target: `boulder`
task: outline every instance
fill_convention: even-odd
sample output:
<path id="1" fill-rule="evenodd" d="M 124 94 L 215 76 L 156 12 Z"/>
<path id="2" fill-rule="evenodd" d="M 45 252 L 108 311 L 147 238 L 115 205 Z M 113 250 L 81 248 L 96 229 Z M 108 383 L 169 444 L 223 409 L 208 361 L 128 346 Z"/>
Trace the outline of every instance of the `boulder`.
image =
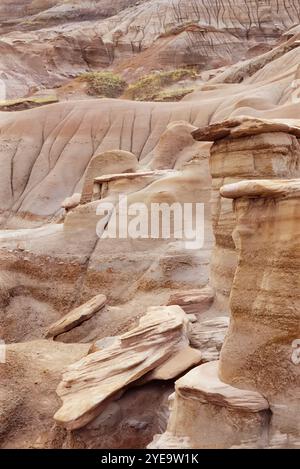
<path id="1" fill-rule="evenodd" d="M 192 367 L 199 364 L 201 361 L 202 356 L 200 351 L 189 346 L 181 349 L 178 353 L 174 354 L 171 358 L 167 360 L 147 375 L 147 381 L 156 380 L 170 380 L 176 378 Z"/>
<path id="2" fill-rule="evenodd" d="M 89 319 L 106 305 L 107 299 L 105 295 L 101 294 L 94 297 L 86 303 L 76 308 L 56 322 L 50 326 L 46 334 L 46 338 L 54 337 L 58 336 L 78 326 Z"/>

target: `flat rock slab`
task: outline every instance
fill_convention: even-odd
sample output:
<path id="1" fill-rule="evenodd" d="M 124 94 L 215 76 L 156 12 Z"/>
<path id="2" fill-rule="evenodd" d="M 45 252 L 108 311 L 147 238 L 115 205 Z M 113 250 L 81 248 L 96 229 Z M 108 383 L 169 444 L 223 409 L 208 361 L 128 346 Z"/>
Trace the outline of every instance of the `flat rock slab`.
<path id="1" fill-rule="evenodd" d="M 46 338 L 56 337 L 80 325 L 85 321 L 89 319 L 96 313 L 106 305 L 107 299 L 105 295 L 101 294 L 94 297 L 86 303 L 76 308 L 59 320 L 50 326 L 46 334 Z"/>
<path id="2" fill-rule="evenodd" d="M 178 306 L 150 308 L 147 314 L 141 318 L 138 327 L 122 335 L 107 348 L 91 354 L 69 367 L 57 389 L 57 394 L 61 397 L 63 404 L 54 417 L 56 421 L 71 430 L 81 428 L 98 416 L 112 399 L 125 389 L 128 385 L 163 363 L 180 350 L 188 346 L 188 330 L 189 322 L 183 310 Z"/>
<path id="3" fill-rule="evenodd" d="M 187 370 L 194 366 L 198 365 L 201 361 L 202 355 L 200 351 L 188 346 L 174 355 L 147 375 L 147 380 L 170 380 L 175 378 L 183 374 Z"/>
<path id="4" fill-rule="evenodd" d="M 230 119 L 215 123 L 205 127 L 198 129 L 192 133 L 195 140 L 200 141 L 216 141 L 227 137 L 238 138 L 256 135 L 264 133 L 275 132 L 282 132 L 292 134 L 299 138 L 300 136 L 300 120 L 286 119 L 274 119 L 270 120 L 253 118 L 246 116 L 241 116 L 236 118 Z"/>
<path id="5" fill-rule="evenodd" d="M 190 399 L 199 399 L 199 401 L 233 409 L 239 409 L 248 412 L 259 412 L 269 408 L 268 401 L 258 392 L 239 389 L 224 383 L 219 379 L 218 375 L 219 361 L 214 361 L 202 365 L 194 369 L 176 382 L 176 393 L 185 398 Z"/>
<path id="6" fill-rule="evenodd" d="M 148 171 L 146 172 L 126 173 L 121 173 L 105 175 L 98 177 L 94 178 L 94 183 L 100 184 L 117 180 L 126 178 L 129 179 L 134 179 L 147 176 L 152 176 L 156 174 L 156 172 L 154 171 Z"/>
<path id="7" fill-rule="evenodd" d="M 272 198 L 281 197 L 300 197 L 300 178 L 296 179 L 277 179 L 255 180 L 247 180 L 225 185 L 220 190 L 222 197 L 227 198 L 234 199 L 242 197 L 247 197 L 251 198 L 260 197 L 268 197 Z"/>

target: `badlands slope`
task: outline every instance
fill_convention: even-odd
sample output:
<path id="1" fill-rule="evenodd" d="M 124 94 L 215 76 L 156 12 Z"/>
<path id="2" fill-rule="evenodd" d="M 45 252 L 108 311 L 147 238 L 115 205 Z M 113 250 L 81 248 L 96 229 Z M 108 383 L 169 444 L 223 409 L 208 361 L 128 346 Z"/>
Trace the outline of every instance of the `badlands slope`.
<path id="1" fill-rule="evenodd" d="M 95 70 L 110 66 L 116 68 L 130 78 L 140 76 L 151 70 L 179 67 L 183 65 L 198 66 L 203 70 L 227 66 L 240 60 L 269 50 L 286 30 L 296 25 L 299 21 L 299 12 L 294 1 L 288 0 L 284 2 L 278 1 L 211 0 L 207 1 L 183 0 L 156 0 L 135 2 L 126 0 L 110 2 L 103 0 L 81 2 L 73 0 L 66 1 L 39 1 L 13 2 L 6 0 L 0 7 L 0 15 L 10 19 L 12 26 L 3 29 L 0 39 L 0 63 L 1 77 L 7 84 L 8 98 L 21 97 L 33 91 L 44 87 L 50 88 L 87 70 Z"/>
<path id="2" fill-rule="evenodd" d="M 64 102 L 20 112 L 0 113 L 0 260 L 0 336 L 8 343 L 6 364 L 0 364 L 0 445 L 4 448 L 111 448 L 146 447 L 156 434 L 165 433 L 168 417 L 168 397 L 174 390 L 174 379 L 199 362 L 197 352 L 201 351 L 203 361 L 218 360 L 228 322 L 229 309 L 228 300 L 236 261 L 228 219 L 232 212 L 231 201 L 220 198 L 219 185 L 242 177 L 243 169 L 228 151 L 225 163 L 220 157 L 212 171 L 209 165 L 212 130 L 200 131 L 208 139 L 192 139 L 191 132 L 209 125 L 231 119 L 239 126 L 243 116 L 271 120 L 271 139 L 266 147 L 286 155 L 297 143 L 272 137 L 277 128 L 274 120 L 283 120 L 292 127 L 299 125 L 300 99 L 300 44 L 296 30 L 281 37 L 278 45 L 265 53 L 228 67 L 178 103 L 159 103 L 104 99 Z M 191 2 L 181 2 L 180 15 L 169 8 L 170 2 L 143 2 L 106 20 L 64 24 L 56 19 L 54 27 L 2 34 L 1 47 L 12 52 L 0 60 L 10 60 L 1 66 L 13 92 L 26 93 L 30 86 L 50 86 L 88 67 L 100 67 L 134 52 L 136 47 L 155 49 L 166 39 L 161 37 L 166 28 L 198 21 L 199 10 L 190 18 Z M 113 203 L 118 211 L 118 194 L 127 194 L 130 203 L 177 202 L 203 202 L 205 206 L 205 240 L 202 249 L 190 250 L 178 239 L 126 239 L 118 241 L 98 238 L 97 231 L 96 201 L 63 209 L 62 204 L 65 199 L 83 191 L 92 158 L 101 154 L 97 176 L 133 171 L 153 173 L 135 178 L 118 177 L 107 184 L 103 199 Z M 250 47 L 271 47 L 283 32 L 297 23 L 298 18 L 292 2 L 251 2 L 251 9 L 238 8 L 237 2 L 199 2 L 201 26 L 204 41 L 192 60 L 196 63 L 204 56 L 205 66 L 211 66 L 211 51 L 215 52 L 216 66 L 237 62 L 235 55 L 245 58 Z M 188 32 L 173 33 L 161 56 L 161 64 L 182 65 L 189 54 L 185 39 Z M 267 420 L 268 402 L 251 389 L 253 394 L 245 392 L 243 399 L 258 411 L 253 427 Z M 76 308 L 100 294 L 106 296 L 106 304 L 91 314 L 90 305 Z M 274 444 L 285 446 L 291 441 L 299 442 L 297 434 L 285 438 L 283 430 Z M 231 380 L 230 356 L 222 357 L 222 374 Z M 248 140 L 254 154 L 260 153 L 262 142 L 251 135 Z M 235 296 L 237 315 L 243 282 L 239 279 Z M 35 2 L 38 12 L 31 12 L 33 24 L 37 15 L 50 15 Z M 169 296 L 180 304 L 197 317 L 187 317 Z M 135 21 L 141 22 L 144 17 L 145 30 L 136 32 Z M 211 185 L 214 189 L 214 212 L 210 214 Z M 173 48 L 182 51 L 182 60 L 174 59 Z M 186 439 L 175 439 L 175 447 L 185 447 Z M 188 387 L 184 381 L 176 386 L 187 393 Z M 43 67 L 36 59 L 43 49 Z M 279 163 L 267 171 L 281 172 Z M 21 10 L 14 15 L 17 22 L 23 14 Z M 299 168 L 288 168 L 297 177 Z M 53 340 L 48 332 L 58 329 Z M 212 251 L 214 256 L 211 277 L 210 267 Z M 116 166 L 112 153 L 121 160 Z M 171 419 L 169 434 L 175 429 Z M 61 329 L 61 318 L 68 326 Z M 212 282 L 217 294 L 208 286 Z M 83 59 L 82 38 L 85 42 Z M 52 2 L 57 16 L 56 2 Z"/>

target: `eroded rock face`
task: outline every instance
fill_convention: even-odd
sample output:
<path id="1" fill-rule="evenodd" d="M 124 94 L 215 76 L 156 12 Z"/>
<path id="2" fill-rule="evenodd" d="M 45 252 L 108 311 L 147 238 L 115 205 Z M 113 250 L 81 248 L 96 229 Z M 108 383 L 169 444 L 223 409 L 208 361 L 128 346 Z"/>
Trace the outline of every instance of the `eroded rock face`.
<path id="1" fill-rule="evenodd" d="M 153 157 L 151 163 L 151 167 L 154 169 L 167 169 L 180 168 L 184 162 L 190 160 L 194 157 L 198 156 L 198 148 L 192 136 L 192 132 L 196 130 L 196 128 L 187 122 L 172 122 L 161 136 L 158 144 L 153 151 Z"/>
<path id="2" fill-rule="evenodd" d="M 1 250 L 0 295 L 0 337 L 9 342 L 23 342 L 8 345 L 8 366 L 0 367 L 1 446 L 6 447 L 53 447 L 60 448 L 145 447 L 156 433 L 163 433 L 168 415 L 164 401 L 174 388 L 168 380 L 199 361 L 218 360 L 228 322 L 226 318 L 214 318 L 200 325 L 195 317 L 188 344 L 143 377 L 146 383 L 127 389 L 121 399 L 108 404 L 100 415 L 83 428 L 71 432 L 53 423 L 53 416 L 60 403 L 55 390 L 66 367 L 99 349 L 102 354 L 107 347 L 118 344 L 125 331 L 134 328 L 148 306 L 166 304 L 172 294 L 188 308 L 202 308 L 202 298 L 194 299 L 192 294 L 207 284 L 210 253 L 212 244 L 209 204 L 211 182 L 208 167 L 209 142 L 192 142 L 190 130 L 227 120 L 208 129 L 224 156 L 216 160 L 215 171 L 226 182 L 238 182 L 240 177 L 254 178 L 296 175 L 299 131 L 297 119 L 299 115 L 299 45 L 294 37 L 290 43 L 247 63 L 243 63 L 203 85 L 180 103 L 141 103 L 122 100 L 94 99 L 61 103 L 24 112 L 0 113 L 0 224 L 5 230 L 0 233 Z M 248 38 L 255 42 L 257 34 L 265 34 L 268 20 L 263 24 L 244 33 L 243 26 L 236 23 L 237 10 L 214 21 L 215 12 L 201 14 L 201 22 L 205 17 L 210 28 L 204 30 L 192 25 L 153 41 L 153 36 L 166 29 L 162 24 L 154 31 L 157 18 L 161 21 L 163 15 L 152 14 L 154 23 L 148 21 L 151 2 L 144 2 L 143 9 L 147 34 L 142 39 L 136 34 L 141 16 L 126 13 L 123 24 L 119 16 L 114 19 L 114 31 L 95 29 L 94 20 L 81 25 L 58 28 L 59 34 L 42 30 L 2 37 L 2 62 L 10 58 L 8 79 L 13 92 L 22 93 L 33 85 L 54 83 L 86 68 L 102 67 L 113 49 L 117 53 L 113 58 L 122 74 L 128 66 L 128 78 L 139 67 L 138 73 L 144 74 L 144 51 L 132 57 L 140 46 L 148 55 L 149 67 L 159 67 L 161 62 L 172 67 L 201 58 L 203 68 L 210 65 L 212 60 L 230 60 L 231 48 L 227 41 L 224 55 L 224 37 L 229 37 L 221 22 L 235 24 L 233 40 L 235 58 L 246 53 L 236 45 L 240 33 L 248 49 Z M 175 240 L 126 240 L 122 243 L 98 238 L 96 234 L 96 203 L 79 204 L 90 162 L 94 156 L 114 150 L 134 154 L 134 170 L 146 172 L 154 164 L 165 166 L 164 171 L 143 177 L 115 177 L 127 168 L 117 162 L 109 171 L 115 172 L 105 183 L 104 201 L 112 201 L 117 213 L 119 193 L 127 194 L 131 203 L 174 202 L 204 202 L 207 209 L 205 216 L 205 245 L 202 250 L 190 251 Z M 245 436 L 245 446 L 264 443 L 264 411 L 241 417 L 241 409 L 228 409 L 226 399 L 215 400 L 214 392 L 205 392 L 205 399 L 214 398 L 213 403 L 204 402 L 208 414 L 203 413 L 203 390 L 195 373 L 195 389 L 189 381 L 185 389 L 191 399 L 180 399 L 180 405 L 187 405 L 187 415 L 196 416 L 193 433 L 206 422 L 210 432 L 203 444 L 243 446 L 235 429 Z M 75 328 L 60 335 L 59 340 L 69 344 L 43 340 L 28 342 L 43 337 L 50 325 L 100 292 L 106 294 L 109 302 L 101 311 Z M 299 441 L 296 430 L 291 433 L 292 422 L 299 420 L 292 407 L 288 420 L 274 398 L 269 443 L 271 447 Z M 217 226 L 218 242 L 232 241 L 228 230 L 232 214 L 231 201 L 224 207 L 222 226 Z M 182 419 L 186 427 L 180 437 L 168 432 L 168 445 L 189 447 L 188 422 Z M 220 432 L 212 443 L 214 416 L 217 428 L 223 429 L 224 420 L 237 425 L 228 431 L 229 439 L 224 441 Z M 179 56 L 185 50 L 187 33 L 190 39 L 201 37 L 197 51 Z M 219 297 L 227 297 L 230 289 L 226 275 L 219 277 Z M 277 10 L 285 29 L 290 21 L 278 1 L 278 8 L 272 8 L 272 16 Z M 218 257 L 228 271 L 233 271 L 232 252 L 225 246 L 229 259 Z M 42 16 L 58 25 L 57 8 Z M 272 43 L 275 36 L 272 19 L 272 29 L 263 40 Z M 282 183 L 271 191 L 283 197 Z M 249 193 L 254 200 L 259 198 L 256 185 Z M 108 172 L 109 160 L 96 173 Z M 169 10 L 171 3 L 159 1 L 159 6 Z M 64 3 L 62 19 L 72 2 Z M 264 182 L 264 194 L 270 196 L 270 188 Z M 230 187 L 226 193 L 230 197 L 237 188 Z M 259 119 L 239 118 L 246 113 Z M 63 204 L 67 215 L 60 205 L 67 196 L 72 198 Z M 30 77 L 26 67 L 30 51 Z M 211 22 L 222 32 L 211 31 Z M 44 61 L 49 59 L 51 66 L 42 68 Z M 284 294 L 291 289 L 283 281 Z M 234 157 L 225 157 L 228 148 Z M 213 380 L 224 391 L 224 384 Z M 205 299 L 210 307 L 211 294 Z M 207 55 L 207 38 L 211 44 Z M 108 42 L 103 50 L 104 35 Z M 161 380 L 147 383 L 153 377 Z M 218 314 L 227 314 L 224 307 Z M 204 384 L 209 381 L 205 372 Z M 190 346 L 200 349 L 191 351 Z"/>
<path id="3" fill-rule="evenodd" d="M 300 175 L 300 145 L 297 138 L 300 134 L 299 128 L 291 121 L 267 121 L 259 119 L 243 118 L 237 118 L 199 130 L 194 133 L 195 138 L 202 140 L 213 140 L 214 144 L 211 149 L 210 166 L 213 180 L 212 185 L 212 221 L 216 242 L 211 261 L 211 283 L 216 292 L 217 303 L 228 311 L 228 303 L 237 262 L 237 258 L 232 234 L 236 223 L 231 201 L 220 196 L 220 189 L 224 184 L 236 182 L 246 179 L 256 178 L 296 177 Z"/>
<path id="4" fill-rule="evenodd" d="M 166 433 L 161 436 L 157 436 L 149 447 L 154 448 L 213 448 L 218 449 L 247 444 L 250 448 L 263 447 L 265 443 L 264 433 L 268 423 L 268 402 L 258 392 L 241 390 L 225 384 L 218 379 L 218 362 L 211 362 L 194 369 L 176 382 L 175 389 L 175 395 L 171 400 L 171 414 Z"/>
<path id="5" fill-rule="evenodd" d="M 246 57 L 257 46 L 258 51 L 263 52 L 273 45 L 280 35 L 299 21 L 299 13 L 294 1 L 259 1 L 249 8 L 243 0 L 225 0 L 221 4 L 213 1 L 177 0 L 170 3 L 169 0 L 157 0 L 136 2 L 132 0 L 119 0 L 112 2 L 106 0 L 88 1 L 83 4 L 78 0 L 56 0 L 39 3 L 6 0 L 0 11 L 0 15 L 4 18 L 2 40 L 0 44 L 1 56 L 0 67 L 3 72 L 3 78 L 7 84 L 9 97 L 26 95 L 30 89 L 41 87 L 41 84 L 51 87 L 64 82 L 67 76 L 73 76 L 89 69 L 97 69 L 113 65 L 130 75 L 140 74 L 163 67 L 176 67 L 184 65 L 200 65 L 202 69 L 211 69 L 230 64 Z M 24 31 L 11 33 L 17 28 Z M 11 20 L 7 20 L 7 14 Z"/>
<path id="6" fill-rule="evenodd" d="M 188 345 L 188 320 L 182 309 L 177 306 L 152 308 L 140 321 L 139 326 L 131 331 L 120 336 L 118 340 L 104 350 L 90 354 L 82 360 L 70 367 L 64 375 L 62 381 L 57 390 L 58 394 L 63 400 L 63 405 L 55 415 L 55 420 L 67 428 L 73 430 L 84 426 L 101 414 L 111 398 L 113 399 L 130 384 L 158 366 L 180 350 Z"/>
<path id="7" fill-rule="evenodd" d="M 224 187 L 221 191 L 222 196 L 233 198 L 237 221 L 234 236 L 238 252 L 238 265 L 231 294 L 231 321 L 228 334 L 221 354 L 220 365 L 220 376 L 223 381 L 242 388 L 258 390 L 267 398 L 274 413 L 274 422 L 286 432 L 299 431 L 299 404 L 300 368 L 293 359 L 293 344 L 300 336 L 300 289 L 299 278 L 300 240 L 300 216 L 299 207 L 300 185 L 298 180 L 246 181 Z"/>
<path id="8" fill-rule="evenodd" d="M 6 228 L 22 228 L 40 225 L 46 222 L 58 220 L 62 212 L 61 205 L 63 200 L 77 192 L 83 192 L 84 199 L 90 200 L 91 178 L 103 175 L 137 170 L 138 159 L 141 167 L 150 164 L 153 156 L 152 152 L 159 143 L 161 136 L 169 122 L 177 116 L 187 120 L 186 126 L 190 125 L 190 119 L 198 119 L 203 113 L 198 105 L 191 103 L 141 103 L 129 101 L 104 99 L 64 103 L 30 110 L 23 113 L 0 113 L 1 138 L 0 185 L 1 202 L 0 207 L 0 224 Z M 184 156 L 184 162 L 199 155 L 202 144 L 190 145 L 193 140 L 189 133 L 188 142 L 183 141 L 177 157 Z M 176 162 L 172 161 L 164 166 L 171 169 Z M 200 153 L 204 160 L 208 154 L 208 151 Z M 188 151 L 186 155 L 184 149 L 186 143 Z"/>
<path id="9" fill-rule="evenodd" d="M 70 432 L 54 423 L 53 416 L 59 405 L 59 399 L 55 390 L 61 379 L 62 374 L 69 365 L 87 355 L 89 344 L 62 344 L 47 340 L 40 340 L 7 345 L 6 364 L 0 365 L 0 449 L 18 449 L 23 448 L 46 449 L 133 448 L 144 448 L 152 440 L 153 434 L 158 433 L 164 430 L 168 414 L 167 397 L 173 390 L 173 385 L 169 383 L 155 382 L 127 390 L 121 399 L 108 405 L 103 413 L 86 427 L 81 430 Z"/>
<path id="10" fill-rule="evenodd" d="M 218 317 L 204 321 L 199 321 L 192 325 L 191 329 L 190 338 L 191 345 L 201 351 L 202 355 L 202 362 L 207 362 L 220 360 L 219 359 L 224 340 L 228 330 L 229 322 L 229 317 L 224 317 Z"/>

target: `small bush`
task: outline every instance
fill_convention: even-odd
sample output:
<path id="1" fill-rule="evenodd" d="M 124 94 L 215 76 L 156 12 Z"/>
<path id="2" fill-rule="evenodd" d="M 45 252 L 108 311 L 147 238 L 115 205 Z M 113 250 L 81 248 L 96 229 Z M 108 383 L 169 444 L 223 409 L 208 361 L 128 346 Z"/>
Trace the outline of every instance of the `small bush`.
<path id="1" fill-rule="evenodd" d="M 44 105 L 51 104 L 59 102 L 58 98 L 55 96 L 51 96 L 37 97 L 33 96 L 31 97 L 23 98 L 7 100 L 0 100 L 0 111 L 9 111 L 25 109 L 32 108 Z"/>
<path id="2" fill-rule="evenodd" d="M 159 102 L 170 102 L 179 101 L 189 94 L 195 91 L 195 88 L 174 88 L 172 89 L 167 89 L 162 91 L 155 97 L 154 101 Z"/>
<path id="3" fill-rule="evenodd" d="M 88 86 L 87 93 L 93 96 L 99 96 L 111 98 L 117 98 L 123 93 L 127 86 L 127 84 L 120 76 L 108 71 L 102 72 L 87 72 L 80 76 L 80 80 L 87 82 Z"/>
<path id="4" fill-rule="evenodd" d="M 164 72 L 154 73 L 146 76 L 142 78 L 133 84 L 128 87 L 125 94 L 126 97 L 133 100 L 146 101 L 155 101 L 158 97 L 161 92 L 165 87 L 170 86 L 184 79 L 191 79 L 193 80 L 197 78 L 197 74 L 195 70 L 189 69 L 176 69 L 176 70 Z"/>

